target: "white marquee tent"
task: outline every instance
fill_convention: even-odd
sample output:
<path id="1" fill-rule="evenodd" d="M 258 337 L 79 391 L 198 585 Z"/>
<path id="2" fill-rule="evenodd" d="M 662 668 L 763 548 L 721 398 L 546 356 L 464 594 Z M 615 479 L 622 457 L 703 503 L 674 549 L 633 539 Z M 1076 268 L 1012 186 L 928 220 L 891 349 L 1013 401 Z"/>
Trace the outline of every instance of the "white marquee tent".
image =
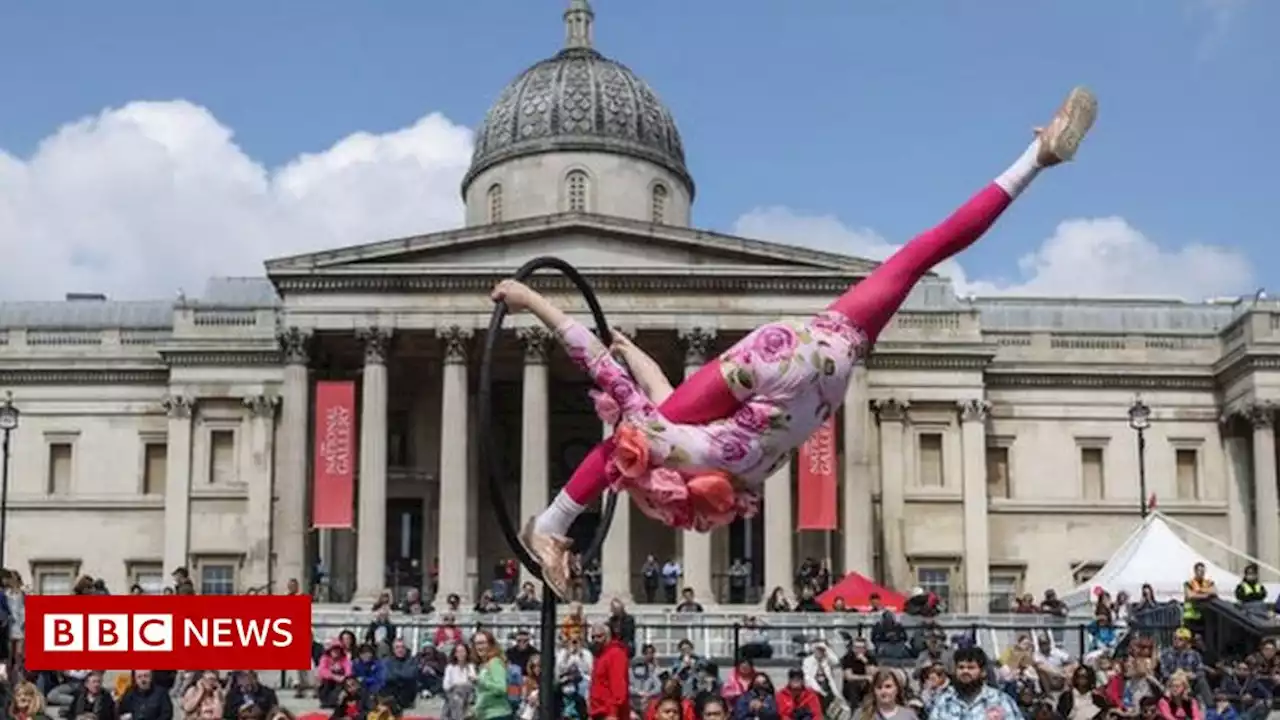
<path id="1" fill-rule="evenodd" d="M 1082 609 L 1093 602 L 1095 589 L 1100 587 L 1115 595 L 1123 590 L 1135 601 L 1139 598 L 1143 584 L 1150 584 L 1159 600 L 1182 600 L 1184 584 L 1191 576 L 1193 566 L 1199 561 L 1205 564 L 1208 577 L 1213 580 L 1222 596 L 1230 597 L 1240 580 L 1240 576 L 1210 561 L 1181 538 L 1169 525 L 1176 525 L 1248 562 L 1257 561 L 1161 513 L 1153 511 L 1090 580 L 1063 595 L 1062 599 L 1073 612 Z M 1267 584 L 1270 599 L 1276 598 L 1280 584 Z"/>

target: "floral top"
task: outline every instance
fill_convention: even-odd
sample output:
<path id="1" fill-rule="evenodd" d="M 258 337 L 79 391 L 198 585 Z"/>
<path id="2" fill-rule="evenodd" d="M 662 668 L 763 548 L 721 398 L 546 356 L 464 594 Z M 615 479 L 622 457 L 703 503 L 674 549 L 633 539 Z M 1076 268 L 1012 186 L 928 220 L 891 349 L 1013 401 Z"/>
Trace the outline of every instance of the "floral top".
<path id="1" fill-rule="evenodd" d="M 675 526 L 704 530 L 754 513 L 762 483 L 842 404 L 852 370 L 870 346 L 865 335 L 838 312 L 827 311 L 805 321 L 781 321 L 760 326 L 719 357 L 721 372 L 731 391 L 743 403 L 732 416 L 703 424 L 672 423 L 642 392 L 626 370 L 588 329 L 572 320 L 557 329 L 558 336 L 577 365 L 587 373 L 608 398 L 596 397 L 597 410 L 602 410 L 602 398 L 616 404 L 618 428 L 611 466 L 616 484 L 626 487 L 642 511 Z M 672 508 L 689 505 L 686 489 L 709 500 L 709 507 L 672 514 Z M 736 490 L 724 477 L 725 473 L 738 479 Z"/>
<path id="2" fill-rule="evenodd" d="M 1023 714 L 1009 695 L 986 684 L 970 702 L 960 696 L 954 687 L 949 687 L 937 696 L 929 712 L 929 720 L 1022 720 Z"/>

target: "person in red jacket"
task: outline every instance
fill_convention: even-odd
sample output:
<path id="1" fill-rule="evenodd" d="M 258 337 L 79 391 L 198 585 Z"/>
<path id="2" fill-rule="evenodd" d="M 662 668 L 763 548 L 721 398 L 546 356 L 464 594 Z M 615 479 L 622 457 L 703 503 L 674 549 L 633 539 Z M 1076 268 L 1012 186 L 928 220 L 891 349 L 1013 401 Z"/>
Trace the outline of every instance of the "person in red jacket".
<path id="1" fill-rule="evenodd" d="M 799 669 L 791 669 L 788 674 L 788 681 L 786 686 L 776 692 L 777 709 L 780 720 L 823 720 L 823 715 L 820 700 L 816 693 L 805 686 L 804 673 Z"/>
<path id="2" fill-rule="evenodd" d="M 620 640 L 614 637 L 606 624 L 600 623 L 592 626 L 589 637 L 595 660 L 592 668 L 588 702 L 588 715 L 594 720 L 629 720 L 631 714 L 630 705 L 629 678 L 630 672 L 627 648 Z"/>

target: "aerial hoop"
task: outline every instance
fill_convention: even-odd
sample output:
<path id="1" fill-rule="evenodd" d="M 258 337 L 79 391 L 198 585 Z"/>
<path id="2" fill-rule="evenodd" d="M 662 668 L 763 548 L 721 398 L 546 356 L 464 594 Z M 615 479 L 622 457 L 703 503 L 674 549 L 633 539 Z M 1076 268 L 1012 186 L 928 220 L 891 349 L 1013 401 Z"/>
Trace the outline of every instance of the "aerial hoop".
<path id="1" fill-rule="evenodd" d="M 510 548 L 529 572 L 542 581 L 542 568 L 519 539 L 519 535 L 503 500 L 502 480 L 507 477 L 503 454 L 498 451 L 493 419 L 492 375 L 494 355 L 508 309 L 505 302 L 498 302 L 493 311 L 483 350 L 478 393 L 481 446 L 486 456 L 491 504 L 500 528 Z M 544 581 L 540 623 L 540 648 L 543 666 L 539 691 L 541 718 L 556 718 L 557 678 L 555 667 L 555 654 L 558 626 L 556 614 L 556 597 Z M 596 325 L 596 331 L 606 345 L 613 343 L 611 329 L 593 290 L 582 275 L 570 264 L 559 258 L 543 256 L 529 261 L 512 275 L 515 280 L 524 281 L 541 269 L 554 269 L 575 285 L 590 309 Z M 585 563 L 598 556 L 611 524 L 617 504 L 617 493 L 608 492 L 596 532 L 590 544 L 581 554 Z"/>

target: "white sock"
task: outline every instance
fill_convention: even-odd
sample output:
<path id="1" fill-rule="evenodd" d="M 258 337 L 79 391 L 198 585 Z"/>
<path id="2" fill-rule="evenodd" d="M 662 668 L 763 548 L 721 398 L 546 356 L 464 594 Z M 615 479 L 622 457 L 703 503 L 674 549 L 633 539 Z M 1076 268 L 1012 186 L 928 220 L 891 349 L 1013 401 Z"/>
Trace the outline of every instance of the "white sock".
<path id="1" fill-rule="evenodd" d="M 570 527 L 574 521 L 586 508 L 572 499 L 563 489 L 557 495 L 553 501 L 537 518 L 534 525 L 535 531 L 542 534 L 567 535 Z"/>
<path id="2" fill-rule="evenodd" d="M 1036 159 L 1040 148 L 1039 138 L 1036 138 L 1018 159 L 994 181 L 998 185 L 1012 198 L 1016 198 L 1027 187 L 1042 168 Z"/>

